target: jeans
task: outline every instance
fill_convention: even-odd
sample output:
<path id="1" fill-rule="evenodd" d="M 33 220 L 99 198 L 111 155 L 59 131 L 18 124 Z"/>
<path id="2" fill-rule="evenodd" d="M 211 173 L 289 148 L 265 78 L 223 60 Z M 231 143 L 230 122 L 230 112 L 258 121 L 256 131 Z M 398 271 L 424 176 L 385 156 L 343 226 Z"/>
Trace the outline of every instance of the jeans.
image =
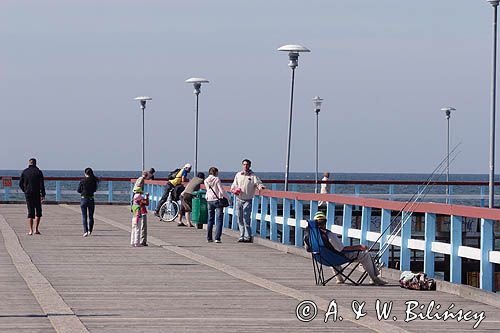
<path id="1" fill-rule="evenodd" d="M 215 239 L 216 240 L 220 241 L 222 232 L 223 220 L 223 208 L 216 208 L 215 205 L 216 201 L 208 201 L 208 215 L 207 236 L 207 240 L 212 240 L 212 231 L 214 223 L 216 224 Z"/>
<path id="2" fill-rule="evenodd" d="M 94 222 L 94 215 L 95 205 L 94 198 L 81 198 L 81 202 L 80 205 L 82 213 L 82 221 L 83 225 L 84 233 L 90 232 L 90 234 L 93 230 Z M 88 225 L 87 222 L 87 218 L 88 220 Z"/>
<path id="3" fill-rule="evenodd" d="M 251 216 L 250 218 L 252 207 L 252 203 L 253 199 L 246 200 L 236 199 L 236 208 L 238 219 L 239 228 L 240 234 L 240 239 L 248 240 L 252 237 L 251 222 Z"/>

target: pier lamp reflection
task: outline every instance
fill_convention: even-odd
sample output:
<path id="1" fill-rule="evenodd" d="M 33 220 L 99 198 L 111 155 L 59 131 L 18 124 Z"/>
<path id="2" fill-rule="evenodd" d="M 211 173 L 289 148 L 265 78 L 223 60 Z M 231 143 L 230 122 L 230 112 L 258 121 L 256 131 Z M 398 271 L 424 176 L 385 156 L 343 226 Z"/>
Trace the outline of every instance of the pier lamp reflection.
<path id="1" fill-rule="evenodd" d="M 291 76 L 290 104 L 289 111 L 288 127 L 287 146 L 287 150 L 285 170 L 285 177 L 284 190 L 288 192 L 288 180 L 289 172 L 290 152 L 291 138 L 292 122 L 293 100 L 294 89 L 295 70 L 298 65 L 298 58 L 300 52 L 310 52 L 310 50 L 303 46 L 294 44 L 290 44 L 279 47 L 278 51 L 288 52 L 289 58 L 289 62 L 288 66 L 292 69 Z"/>
<path id="2" fill-rule="evenodd" d="M 195 138 L 194 161 L 194 175 L 197 175 L 198 171 L 198 165 L 197 161 L 198 151 L 198 109 L 199 95 L 201 91 L 201 87 L 202 83 L 209 83 L 208 79 L 194 77 L 190 78 L 185 81 L 187 83 L 193 83 L 194 89 L 194 93 L 196 97 L 195 100 Z"/>

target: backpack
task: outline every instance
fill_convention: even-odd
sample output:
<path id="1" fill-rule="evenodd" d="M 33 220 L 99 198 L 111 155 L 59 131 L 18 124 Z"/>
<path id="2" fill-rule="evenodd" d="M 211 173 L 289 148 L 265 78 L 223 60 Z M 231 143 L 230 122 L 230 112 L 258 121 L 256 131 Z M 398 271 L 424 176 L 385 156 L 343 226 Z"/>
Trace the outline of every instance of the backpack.
<path id="1" fill-rule="evenodd" d="M 167 177 L 168 180 L 172 180 L 176 178 L 177 175 L 181 169 L 182 168 L 178 168 L 174 170 L 169 173 Z"/>

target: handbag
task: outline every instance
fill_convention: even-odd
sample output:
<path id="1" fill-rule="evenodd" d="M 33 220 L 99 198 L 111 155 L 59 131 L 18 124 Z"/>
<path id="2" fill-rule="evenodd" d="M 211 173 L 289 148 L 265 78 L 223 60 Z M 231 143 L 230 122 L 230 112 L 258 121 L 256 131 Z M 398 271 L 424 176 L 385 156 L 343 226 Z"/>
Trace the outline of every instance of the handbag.
<path id="1" fill-rule="evenodd" d="M 216 197 L 217 199 L 214 205 L 217 208 L 224 208 L 229 206 L 229 202 L 227 198 L 224 197 L 220 198 L 218 196 L 211 186 L 209 184 L 209 187 L 212 191 Z"/>

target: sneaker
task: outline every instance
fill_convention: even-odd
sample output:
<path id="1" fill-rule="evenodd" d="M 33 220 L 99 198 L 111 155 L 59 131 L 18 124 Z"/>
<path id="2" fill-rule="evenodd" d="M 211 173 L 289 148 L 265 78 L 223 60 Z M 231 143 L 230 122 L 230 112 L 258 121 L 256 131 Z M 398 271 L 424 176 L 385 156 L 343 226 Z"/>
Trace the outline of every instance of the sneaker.
<path id="1" fill-rule="evenodd" d="M 207 242 L 210 243 L 214 241 L 212 239 L 208 239 Z"/>
<path id="2" fill-rule="evenodd" d="M 145 247 L 149 246 L 147 243 L 142 243 L 139 245 L 143 246 L 147 246 Z"/>
<path id="3" fill-rule="evenodd" d="M 342 278 L 339 279 L 338 277 L 336 280 L 336 284 L 344 284 L 345 282 L 346 281 Z"/>
<path id="4" fill-rule="evenodd" d="M 86 232 L 83 234 L 83 237 L 87 237 L 89 234 L 90 233 Z"/>
<path id="5" fill-rule="evenodd" d="M 375 285 L 384 285 L 388 284 L 388 282 L 377 276 L 378 277 L 373 278 L 371 282 L 370 283 L 370 284 Z"/>
<path id="6" fill-rule="evenodd" d="M 159 212 L 158 211 L 154 211 L 154 216 L 159 217 L 160 217 Z"/>
<path id="7" fill-rule="evenodd" d="M 215 243 L 221 243 L 221 240 L 215 240 Z"/>
<path id="8" fill-rule="evenodd" d="M 241 243 L 245 242 L 244 238 L 240 238 L 236 241 L 240 243 Z"/>
<path id="9" fill-rule="evenodd" d="M 253 237 L 251 237 L 247 239 L 243 239 L 245 240 L 242 242 L 249 243 L 253 243 Z"/>

